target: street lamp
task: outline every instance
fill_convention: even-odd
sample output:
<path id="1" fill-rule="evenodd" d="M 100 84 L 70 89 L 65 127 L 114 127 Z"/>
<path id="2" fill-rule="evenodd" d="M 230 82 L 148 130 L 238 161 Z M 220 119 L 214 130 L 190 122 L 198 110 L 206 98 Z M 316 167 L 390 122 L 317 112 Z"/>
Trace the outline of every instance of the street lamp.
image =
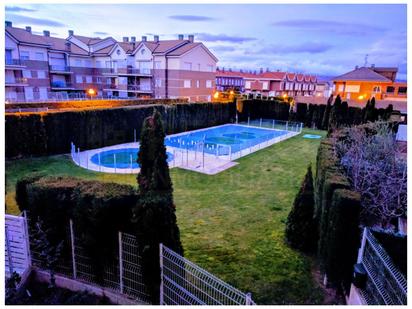
<path id="1" fill-rule="evenodd" d="M 93 96 L 96 95 L 96 91 L 92 88 L 91 88 L 87 90 L 87 94 L 90 95 L 90 99 L 92 99 Z"/>
<path id="2" fill-rule="evenodd" d="M 213 96 L 215 100 L 216 98 L 216 101 L 219 97 L 219 93 L 220 92 L 216 91 Z"/>

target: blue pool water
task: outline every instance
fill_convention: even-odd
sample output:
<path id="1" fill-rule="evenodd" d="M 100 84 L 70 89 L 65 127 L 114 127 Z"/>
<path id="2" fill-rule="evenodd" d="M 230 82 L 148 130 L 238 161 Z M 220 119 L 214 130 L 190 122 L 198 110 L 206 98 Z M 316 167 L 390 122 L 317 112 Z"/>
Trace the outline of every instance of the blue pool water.
<path id="1" fill-rule="evenodd" d="M 123 149 L 116 149 L 104 151 L 100 152 L 99 154 L 95 154 L 91 157 L 91 161 L 95 164 L 110 168 L 118 168 L 122 169 L 131 168 L 139 168 L 140 166 L 136 161 L 139 148 L 125 148 Z M 167 151 L 168 161 L 169 162 L 173 159 L 173 155 Z M 100 153 L 100 165 L 99 162 L 99 155 Z M 116 167 L 115 164 L 115 158 L 116 160 Z"/>
<path id="2" fill-rule="evenodd" d="M 320 135 L 306 134 L 302 136 L 304 137 L 302 138 L 315 139 L 320 139 L 321 137 Z"/>
<path id="3" fill-rule="evenodd" d="M 256 145 L 288 133 L 288 131 L 276 130 L 238 125 L 232 124 L 234 125 L 227 125 L 201 130 L 190 132 L 176 136 L 170 136 L 165 139 L 165 144 L 168 146 L 192 150 L 202 150 L 202 143 L 205 145 L 204 149 L 206 153 L 221 155 L 227 155 L 231 152 L 233 153 Z"/>

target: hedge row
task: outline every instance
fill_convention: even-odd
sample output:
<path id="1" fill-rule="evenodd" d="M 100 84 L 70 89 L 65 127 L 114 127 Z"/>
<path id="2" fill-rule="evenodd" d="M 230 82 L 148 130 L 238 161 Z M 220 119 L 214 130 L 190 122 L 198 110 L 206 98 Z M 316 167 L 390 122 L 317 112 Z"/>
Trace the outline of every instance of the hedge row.
<path id="1" fill-rule="evenodd" d="M 351 280 L 353 265 L 355 264 L 360 240 L 359 218 L 360 214 L 360 196 L 357 192 L 353 191 L 347 178 L 340 169 L 338 160 L 335 156 L 333 149 L 333 139 L 324 139 L 321 144 L 318 151 L 317 159 L 315 183 L 315 217 L 318 221 L 319 227 L 318 255 L 320 259 L 322 269 L 326 274 L 330 282 L 339 286 L 343 284 L 345 288 L 349 288 Z"/>
<path id="2" fill-rule="evenodd" d="M 290 104 L 286 102 L 278 100 L 245 100 L 243 101 L 239 101 L 239 105 L 241 105 L 240 112 L 238 115 L 240 121 L 247 121 L 248 117 L 251 119 L 265 118 L 288 121 L 289 120 L 290 112 Z"/>
<path id="3" fill-rule="evenodd" d="M 138 106 L 119 108 L 71 111 L 25 114 L 6 114 L 5 119 L 6 149 L 6 158 L 29 156 L 36 156 L 69 153 L 71 142 L 82 149 L 91 149 L 134 141 L 134 133 L 139 138 L 143 121 L 147 117 L 152 114 L 155 107 L 162 115 L 166 133 L 169 134 L 218 125 L 234 121 L 235 103 L 195 103 L 189 104 Z"/>
<path id="4" fill-rule="evenodd" d="M 47 102 L 25 103 L 8 103 L 6 106 L 6 113 L 10 108 L 10 110 L 30 108 L 36 107 L 37 108 L 62 109 L 82 109 L 86 108 L 107 107 L 105 108 L 112 107 L 133 106 L 140 105 L 163 104 L 167 105 L 180 103 L 187 102 L 187 99 L 161 99 L 129 100 L 119 100 L 111 99 L 103 100 L 75 100 L 55 102 Z"/>

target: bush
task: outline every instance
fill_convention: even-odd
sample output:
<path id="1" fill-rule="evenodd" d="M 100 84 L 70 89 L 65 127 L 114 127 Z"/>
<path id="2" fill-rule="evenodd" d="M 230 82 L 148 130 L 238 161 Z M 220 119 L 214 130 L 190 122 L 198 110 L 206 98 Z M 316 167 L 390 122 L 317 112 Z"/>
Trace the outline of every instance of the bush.
<path id="1" fill-rule="evenodd" d="M 288 215 L 285 232 L 288 243 L 295 248 L 307 252 L 313 252 L 316 247 L 317 236 L 316 223 L 314 219 L 314 199 L 313 182 L 311 166 L 309 166 L 306 174 L 299 191 L 295 198 L 295 200 L 292 209 Z"/>

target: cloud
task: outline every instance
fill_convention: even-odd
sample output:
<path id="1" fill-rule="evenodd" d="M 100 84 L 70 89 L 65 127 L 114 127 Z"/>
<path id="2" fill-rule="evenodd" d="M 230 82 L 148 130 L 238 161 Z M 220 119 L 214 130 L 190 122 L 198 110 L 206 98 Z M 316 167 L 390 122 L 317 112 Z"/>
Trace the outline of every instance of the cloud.
<path id="1" fill-rule="evenodd" d="M 5 11 L 10 12 L 33 12 L 37 11 L 37 10 L 29 8 L 20 7 L 16 6 L 11 6 L 13 7 L 7 7 L 6 6 Z"/>
<path id="2" fill-rule="evenodd" d="M 327 32 L 331 32 L 339 34 L 348 35 L 363 35 L 373 33 L 378 33 L 386 30 L 386 28 L 381 27 L 377 26 L 364 24 L 354 23 L 347 23 L 343 22 L 333 21 L 314 19 L 298 19 L 294 20 L 286 20 L 274 22 L 271 24 L 272 26 L 293 28 L 299 30 L 307 31 L 309 30 Z"/>
<path id="3" fill-rule="evenodd" d="M 183 21 L 190 22 L 205 21 L 209 21 L 216 20 L 216 18 L 208 17 L 209 16 L 191 15 L 173 15 L 168 17 L 171 19 Z"/>
<path id="4" fill-rule="evenodd" d="M 37 25 L 55 27 L 66 27 L 66 25 L 60 22 L 49 19 L 31 17 L 20 15 L 14 14 L 10 14 L 7 18 L 17 23 L 22 23 L 32 25 Z"/>
<path id="5" fill-rule="evenodd" d="M 223 42 L 238 43 L 242 43 L 257 40 L 256 38 L 240 36 L 229 35 L 223 34 L 215 34 L 201 33 L 197 33 L 196 35 L 199 40 L 207 41 L 212 42 Z"/>
<path id="6" fill-rule="evenodd" d="M 106 32 L 105 32 L 98 31 L 94 32 L 95 35 L 99 35 L 106 36 L 110 34 Z"/>
<path id="7" fill-rule="evenodd" d="M 265 46 L 259 49 L 249 49 L 244 52 L 247 55 L 267 55 L 269 56 L 274 54 L 283 55 L 297 54 L 304 53 L 315 54 L 319 54 L 328 51 L 334 47 L 333 45 L 327 43 L 315 42 L 306 42 L 296 45 L 281 45 L 283 44 Z"/>
<path id="8" fill-rule="evenodd" d="M 236 48 L 232 46 L 225 46 L 220 45 L 216 46 L 211 46 L 210 49 L 211 49 L 218 52 L 231 52 L 236 50 Z"/>

